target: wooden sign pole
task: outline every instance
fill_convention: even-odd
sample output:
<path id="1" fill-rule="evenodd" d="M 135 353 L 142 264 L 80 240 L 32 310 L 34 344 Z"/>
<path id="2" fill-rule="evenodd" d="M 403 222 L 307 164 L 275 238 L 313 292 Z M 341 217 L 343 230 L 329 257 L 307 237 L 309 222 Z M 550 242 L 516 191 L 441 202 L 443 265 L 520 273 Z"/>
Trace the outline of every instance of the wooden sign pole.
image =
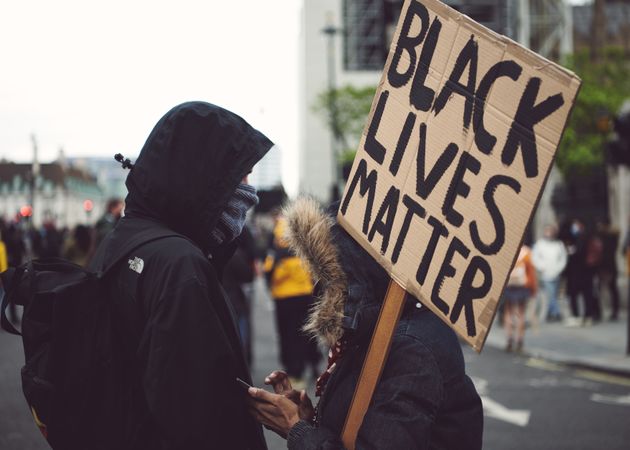
<path id="1" fill-rule="evenodd" d="M 393 335 L 405 302 L 406 291 L 394 280 L 390 280 L 386 295 L 369 347 L 342 432 L 342 441 L 346 449 L 354 450 L 357 436 L 365 414 L 368 408 L 388 355 Z"/>

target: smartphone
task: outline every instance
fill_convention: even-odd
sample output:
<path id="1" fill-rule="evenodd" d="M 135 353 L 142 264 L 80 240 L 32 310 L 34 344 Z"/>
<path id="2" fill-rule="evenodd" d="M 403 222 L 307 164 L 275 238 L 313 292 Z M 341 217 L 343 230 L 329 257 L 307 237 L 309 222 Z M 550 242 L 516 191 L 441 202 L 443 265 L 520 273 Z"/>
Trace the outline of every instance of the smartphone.
<path id="1" fill-rule="evenodd" d="M 237 377 L 236 380 L 239 385 L 242 389 L 246 391 L 251 387 L 248 383 L 241 379 Z"/>

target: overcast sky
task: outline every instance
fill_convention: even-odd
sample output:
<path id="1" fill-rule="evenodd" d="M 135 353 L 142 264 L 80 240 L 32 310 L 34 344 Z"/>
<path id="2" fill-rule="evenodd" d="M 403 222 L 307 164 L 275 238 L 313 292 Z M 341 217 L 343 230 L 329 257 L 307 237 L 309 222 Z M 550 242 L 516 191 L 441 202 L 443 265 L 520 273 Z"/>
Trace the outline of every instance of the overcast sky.
<path id="1" fill-rule="evenodd" d="M 113 0 L 96 2 L 88 0 L 3 0 L 0 4 L 0 158 L 25 162 L 32 157 L 31 133 L 38 137 L 40 161 L 54 160 L 62 146 L 68 156 L 110 156 L 117 152 L 130 155 L 137 154 L 153 125 L 171 106 L 187 100 L 206 100 L 235 111 L 264 132 L 283 148 L 283 176 L 289 192 L 295 190 L 297 182 L 297 43 L 299 32 L 299 0 L 170 0 Z"/>
<path id="2" fill-rule="evenodd" d="M 153 125 L 171 107 L 186 100 L 205 100 L 235 111 L 283 147 L 289 169 L 294 164 L 297 141 L 297 51 L 299 2 L 295 0 L 221 0 L 136 1 L 21 0 L 0 2 L 0 157 L 16 161 L 30 160 L 32 156 L 31 133 L 38 137 L 40 161 L 54 160 L 62 146 L 68 156 L 110 156 L 117 152 L 130 155 L 137 154 Z"/>

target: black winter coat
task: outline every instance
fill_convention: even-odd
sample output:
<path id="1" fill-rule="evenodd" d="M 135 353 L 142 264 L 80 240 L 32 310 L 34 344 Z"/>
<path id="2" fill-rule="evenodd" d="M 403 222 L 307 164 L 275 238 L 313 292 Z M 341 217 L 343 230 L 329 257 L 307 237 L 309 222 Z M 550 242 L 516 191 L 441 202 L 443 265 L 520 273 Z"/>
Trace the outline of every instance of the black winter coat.
<path id="1" fill-rule="evenodd" d="M 126 450 L 266 449 L 261 428 L 246 412 L 246 394 L 236 383 L 236 376 L 250 382 L 249 370 L 243 357 L 233 313 L 219 281 L 221 271 L 230 249 L 225 247 L 211 248 L 208 244 L 210 233 L 239 182 L 273 144 L 234 113 L 206 103 L 194 102 L 175 107 L 160 120 L 149 137 L 127 179 L 126 215 L 100 246 L 91 268 L 100 271 L 122 254 L 126 255 L 122 263 L 107 274 L 109 290 L 115 317 L 119 319 L 117 331 L 126 344 L 122 350 L 126 369 L 124 388 Z M 132 251 L 134 241 L 142 240 L 143 235 L 159 232 L 178 235 L 150 242 Z"/>
<path id="2" fill-rule="evenodd" d="M 480 450 L 482 445 L 483 415 L 481 400 L 471 380 L 466 374 L 462 350 L 454 331 L 414 298 L 407 294 L 406 304 L 394 335 L 387 360 L 373 397 L 357 436 L 356 449 Z M 374 259 L 335 222 L 336 206 L 327 215 L 309 200 L 295 202 L 287 214 L 290 232 L 288 238 L 293 249 L 304 258 L 318 283 L 316 290 L 319 299 L 305 327 L 330 345 L 343 335 L 349 342 L 328 383 L 320 400 L 316 426 L 301 420 L 288 433 L 288 448 L 298 450 L 334 450 L 343 448 L 340 437 L 389 281 L 387 273 Z"/>
<path id="3" fill-rule="evenodd" d="M 480 450 L 482 446 L 483 417 L 481 401 L 471 380 L 466 376 L 463 356 L 455 333 L 427 308 L 416 309 L 414 300 L 410 297 L 396 330 L 384 370 L 357 436 L 356 449 Z M 291 429 L 288 438 L 288 448 L 298 450 L 327 450 L 344 449 L 340 437 L 367 351 L 369 339 L 352 340 L 333 374 L 319 403 L 317 427 L 301 421 Z M 362 320 L 376 321 L 379 311 L 379 306 L 362 310 Z"/>

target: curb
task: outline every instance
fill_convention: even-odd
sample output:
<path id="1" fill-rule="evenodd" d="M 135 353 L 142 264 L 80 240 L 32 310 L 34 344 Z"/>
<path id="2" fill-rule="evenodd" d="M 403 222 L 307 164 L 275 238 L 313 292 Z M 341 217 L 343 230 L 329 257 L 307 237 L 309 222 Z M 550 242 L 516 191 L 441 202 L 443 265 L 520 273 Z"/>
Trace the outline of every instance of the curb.
<path id="1" fill-rule="evenodd" d="M 577 359 L 565 356 L 549 350 L 532 347 L 527 347 L 519 354 L 526 357 L 538 358 L 565 366 L 570 368 L 588 370 L 622 377 L 630 379 L 630 368 L 615 367 L 595 361 L 588 360 L 588 358 L 581 359 Z M 495 349 L 504 350 L 504 345 L 488 340 L 485 344 Z M 630 362 L 630 356 L 622 355 L 627 357 Z"/>

